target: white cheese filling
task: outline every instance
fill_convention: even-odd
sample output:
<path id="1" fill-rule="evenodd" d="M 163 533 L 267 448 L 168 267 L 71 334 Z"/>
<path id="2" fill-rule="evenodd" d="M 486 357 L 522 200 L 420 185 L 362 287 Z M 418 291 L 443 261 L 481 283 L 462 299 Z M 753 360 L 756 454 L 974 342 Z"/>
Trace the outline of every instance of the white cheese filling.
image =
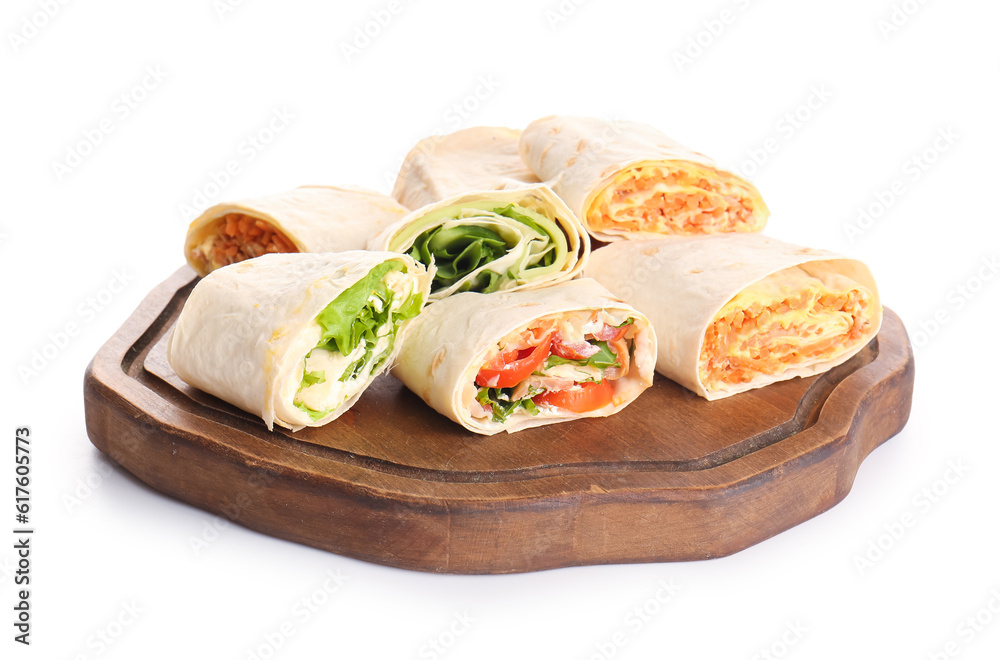
<path id="1" fill-rule="evenodd" d="M 311 350 L 304 359 L 303 371 L 322 375 L 325 380 L 300 388 L 293 401 L 317 412 L 332 411 L 362 390 L 368 383 L 379 359 L 389 348 L 389 334 L 393 321 L 393 313 L 407 302 L 414 291 L 416 284 L 414 276 L 398 271 L 389 271 L 382 280 L 394 294 L 390 306 L 390 317 L 387 322 L 376 330 L 377 341 L 368 361 L 355 375 L 343 381 L 339 380 L 351 366 L 365 355 L 367 344 L 364 340 L 348 355 L 318 347 Z M 383 301 L 373 294 L 368 300 L 380 312 Z"/>

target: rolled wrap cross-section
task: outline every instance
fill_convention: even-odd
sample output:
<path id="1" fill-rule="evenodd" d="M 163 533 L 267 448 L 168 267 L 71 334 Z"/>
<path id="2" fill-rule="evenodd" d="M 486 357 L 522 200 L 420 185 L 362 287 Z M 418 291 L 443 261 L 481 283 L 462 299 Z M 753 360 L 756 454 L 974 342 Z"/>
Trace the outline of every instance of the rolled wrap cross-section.
<path id="1" fill-rule="evenodd" d="M 369 239 L 407 214 L 409 210 L 384 194 L 360 188 L 327 186 L 303 186 L 289 191 L 232 202 L 221 203 L 209 208 L 191 223 L 185 242 L 185 258 L 201 277 L 220 267 L 270 253 L 315 252 L 335 252 L 365 249 Z"/>
<path id="2" fill-rule="evenodd" d="M 460 194 L 423 207 L 411 213 L 370 241 L 368 248 L 406 253 L 429 268 L 434 265 L 435 273 L 430 297 L 432 302 L 463 291 L 483 293 L 542 287 L 574 278 L 582 272 L 590 251 L 589 237 L 578 219 L 549 188 L 537 185 L 521 188 Z"/>
<path id="3" fill-rule="evenodd" d="M 587 417 L 606 416 L 621 410 L 652 384 L 657 338 L 647 318 L 591 279 L 580 279 L 545 288 L 484 295 L 463 292 L 428 306 L 415 322 L 391 373 L 438 412 L 476 433 L 487 435 Z"/>
<path id="4" fill-rule="evenodd" d="M 198 282 L 187 299 L 169 339 L 167 355 L 172 369 L 187 383 L 262 418 L 269 430 L 275 424 L 295 430 L 329 423 L 351 407 L 374 378 L 387 369 L 398 352 L 411 319 L 417 316 L 426 300 L 431 276 L 408 256 L 385 252 L 350 251 L 320 254 L 271 254 L 216 270 Z"/>
<path id="5" fill-rule="evenodd" d="M 613 243 L 595 252 L 586 273 L 649 316 L 659 336 L 657 371 L 703 397 L 714 400 L 779 381 L 823 373 L 855 356 L 878 332 L 883 311 L 874 278 L 865 264 L 830 252 L 792 245 L 754 233 L 693 237 L 681 237 Z"/>
<path id="6" fill-rule="evenodd" d="M 674 141 L 655 128 L 641 123 L 568 116 L 550 116 L 532 122 L 524 130 L 520 140 L 520 154 L 540 179 L 550 184 L 584 223 L 593 237 L 608 242 L 624 239 L 646 239 L 664 235 L 691 235 L 726 232 L 755 232 L 764 228 L 769 212 L 758 190 L 749 181 L 719 167 L 713 160 Z"/>

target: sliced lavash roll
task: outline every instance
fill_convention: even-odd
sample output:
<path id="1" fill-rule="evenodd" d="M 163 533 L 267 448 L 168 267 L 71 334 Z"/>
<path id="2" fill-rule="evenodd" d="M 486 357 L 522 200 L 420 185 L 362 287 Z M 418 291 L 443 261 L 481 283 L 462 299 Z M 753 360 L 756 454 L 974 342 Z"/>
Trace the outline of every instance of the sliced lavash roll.
<path id="1" fill-rule="evenodd" d="M 586 273 L 646 314 L 657 329 L 659 344 L 657 371 L 708 400 L 714 400 L 779 381 L 821 373 L 852 358 L 877 334 L 883 316 L 876 282 L 865 263 L 830 252 L 792 245 L 756 233 L 617 242 L 595 251 Z"/>
<path id="2" fill-rule="evenodd" d="M 742 177 L 721 168 L 711 159 L 678 143 L 653 127 L 635 122 L 557 115 L 536 120 L 525 128 L 520 139 L 520 153 L 533 172 L 556 191 L 583 222 L 593 237 L 606 242 L 628 239 L 646 239 L 666 235 L 690 235 L 725 232 L 753 232 L 762 230 L 770 214 L 758 190 Z"/>
<path id="3" fill-rule="evenodd" d="M 206 210 L 190 224 L 185 241 L 185 259 L 201 277 L 217 268 L 268 253 L 318 252 L 335 252 L 365 249 L 369 239 L 407 214 L 410 210 L 381 193 L 361 188 L 311 185 L 283 192 L 215 205 Z"/>
<path id="4" fill-rule="evenodd" d="M 463 291 L 483 293 L 543 287 L 575 278 L 582 272 L 590 253 L 590 240 L 581 223 L 560 198 L 547 186 L 536 185 L 516 188 L 463 193 L 432 203 L 410 213 L 368 242 L 369 249 L 406 253 L 436 272 L 430 299 L 435 301 Z"/>
<path id="5" fill-rule="evenodd" d="M 539 180 L 523 161 L 517 148 L 521 130 L 499 127 L 472 127 L 444 135 L 433 135 L 418 142 L 406 156 L 396 179 L 392 196 L 407 208 L 415 209 L 471 191 L 486 191 L 540 184 Z"/>
<path id="6" fill-rule="evenodd" d="M 428 306 L 414 322 L 391 373 L 433 408 L 473 432 L 488 435 L 588 417 L 606 416 L 621 410 L 652 384 L 657 341 L 648 319 L 593 280 L 584 278 L 544 288 L 492 294 L 460 293 Z M 545 359 L 535 365 L 525 364 L 521 374 L 508 373 L 516 382 L 501 383 L 503 370 L 521 360 L 537 361 L 532 358 Z M 595 402 L 599 407 L 575 412 L 560 406 L 559 400 L 582 409 Z M 549 359 L 563 355 L 580 359 Z"/>
<path id="7" fill-rule="evenodd" d="M 407 256 L 387 252 L 349 251 L 318 254 L 271 254 L 215 270 L 197 283 L 186 301 L 169 340 L 167 354 L 171 367 L 183 381 L 253 414 L 260 415 L 270 431 L 275 423 L 293 430 L 328 423 L 348 410 L 374 378 L 387 369 L 399 350 L 407 327 L 426 301 L 431 274 Z"/>

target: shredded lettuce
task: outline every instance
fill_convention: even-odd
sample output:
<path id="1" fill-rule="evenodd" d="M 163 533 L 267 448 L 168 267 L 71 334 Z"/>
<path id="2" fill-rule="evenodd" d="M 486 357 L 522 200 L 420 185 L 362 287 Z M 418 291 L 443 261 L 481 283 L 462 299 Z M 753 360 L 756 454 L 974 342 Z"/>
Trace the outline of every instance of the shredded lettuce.
<path id="1" fill-rule="evenodd" d="M 416 316 L 422 309 L 424 302 L 422 294 L 414 293 L 397 309 L 390 312 L 395 293 L 385 282 L 386 275 L 393 271 L 405 271 L 405 265 L 397 260 L 390 260 L 377 265 L 367 275 L 343 292 L 315 318 L 322 329 L 321 337 L 316 347 L 348 356 L 364 342 L 365 350 L 361 357 L 348 366 L 338 379 L 344 383 L 364 371 L 367 365 L 372 364 L 369 374 L 375 372 L 392 353 L 397 331 L 402 322 Z M 305 372 L 299 390 L 326 381 L 326 372 Z M 302 403 L 296 402 L 295 406 L 308 414 L 314 422 L 335 410 L 316 411 Z M 373 355 L 377 342 L 381 337 L 387 337 L 388 345 L 379 355 Z M 378 332 L 387 325 L 388 332 L 379 337 Z"/>
<path id="2" fill-rule="evenodd" d="M 491 409 L 493 422 L 504 423 L 511 415 L 519 410 L 523 410 L 534 416 L 539 412 L 531 398 L 542 390 L 534 388 L 529 388 L 528 395 L 516 401 L 510 401 L 514 388 L 496 388 L 480 387 L 475 398 L 483 406 Z"/>
<path id="3" fill-rule="evenodd" d="M 304 372 L 302 382 L 300 388 L 325 382 L 326 380 L 324 371 L 312 372 L 307 371 Z"/>
<path id="4" fill-rule="evenodd" d="M 363 278 L 343 292 L 321 312 L 316 319 L 323 331 L 318 347 L 348 355 L 357 347 L 362 338 L 373 337 L 374 332 L 387 318 L 387 303 L 391 298 L 392 293 L 383 280 L 389 271 L 405 269 L 405 265 L 395 259 L 381 263 L 374 268 Z M 374 294 L 382 303 L 383 312 L 379 313 L 369 299 Z"/>
<path id="5" fill-rule="evenodd" d="M 316 421 L 333 412 L 334 408 L 328 409 L 321 411 L 317 411 L 310 408 L 304 404 L 296 401 L 293 405 L 307 414 L 312 421 Z"/>

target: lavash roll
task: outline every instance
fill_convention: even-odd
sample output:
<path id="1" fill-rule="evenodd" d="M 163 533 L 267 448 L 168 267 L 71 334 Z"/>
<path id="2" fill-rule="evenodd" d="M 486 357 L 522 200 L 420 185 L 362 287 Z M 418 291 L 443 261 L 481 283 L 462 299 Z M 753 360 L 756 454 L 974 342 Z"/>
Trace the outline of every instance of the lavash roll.
<path id="1" fill-rule="evenodd" d="M 758 234 L 727 234 L 720 235 L 617 242 L 595 251 L 585 273 L 646 314 L 656 328 L 659 342 L 656 370 L 706 399 L 714 400 L 790 378 L 811 376 L 831 369 L 854 356 L 878 333 L 883 314 L 875 280 L 865 263 L 826 251 L 793 245 Z M 790 365 L 779 374 L 762 375 L 749 382 L 709 387 L 703 377 L 702 353 L 710 328 L 721 319 L 715 317 L 737 296 L 754 294 L 793 298 L 803 283 L 815 286 L 817 281 L 835 293 L 859 285 L 869 295 L 863 327 L 855 328 L 861 336 L 829 359 Z"/>
<path id="2" fill-rule="evenodd" d="M 276 252 L 335 252 L 365 249 L 369 239 L 407 214 L 410 210 L 381 193 L 357 187 L 309 185 L 278 193 L 217 204 L 206 210 L 190 224 L 185 241 L 185 259 L 201 277 L 222 265 L 258 256 L 255 248 L 248 254 L 241 252 L 226 263 L 216 263 L 206 254 L 212 241 L 223 235 L 227 216 L 242 216 L 266 223 L 282 237 Z M 238 238 L 228 243 L 244 244 L 242 233 Z"/>
<path id="3" fill-rule="evenodd" d="M 618 120 L 608 121 L 585 117 L 555 115 L 536 120 L 525 128 L 519 142 L 520 154 L 535 174 L 565 200 L 595 239 L 608 242 L 626 239 L 646 239 L 668 234 L 697 234 L 724 231 L 760 231 L 765 225 L 769 212 L 758 190 L 743 178 L 718 166 L 712 159 L 673 140 L 657 129 L 642 123 Z M 721 209 L 730 209 L 734 217 L 729 221 Z M 687 207 L 687 200 L 693 200 L 694 208 Z"/>
<path id="4" fill-rule="evenodd" d="M 594 280 L 584 278 L 544 288 L 491 294 L 460 293 L 428 306 L 414 322 L 391 373 L 437 411 L 475 433 L 491 435 L 501 431 L 513 432 L 531 427 L 589 417 L 607 416 L 624 408 L 652 384 L 657 342 L 656 334 L 646 317 L 610 293 Z M 615 391 L 612 403 L 597 410 L 584 413 L 550 410 L 535 416 L 524 414 L 512 416 L 502 424 L 487 417 L 474 417 L 470 411 L 476 404 L 477 376 L 490 354 L 496 352 L 499 341 L 512 333 L 532 327 L 541 320 L 572 314 L 588 315 L 601 310 L 634 321 L 632 368 L 626 376 L 614 381 Z"/>
<path id="5" fill-rule="evenodd" d="M 373 379 L 388 368 L 401 347 L 409 322 L 404 320 L 396 333 L 393 349 L 378 368 L 359 379 L 359 390 L 324 417 L 313 419 L 294 403 L 303 381 L 307 355 L 317 347 L 323 332 L 316 317 L 341 295 L 385 262 L 398 262 L 404 269 L 405 285 L 425 302 L 431 276 L 406 255 L 385 252 L 351 251 L 339 253 L 307 254 L 271 254 L 221 268 L 200 280 L 187 299 L 168 341 L 167 356 L 172 369 L 187 383 L 262 418 L 269 430 L 276 424 L 293 430 L 329 423 L 350 408 Z"/>

